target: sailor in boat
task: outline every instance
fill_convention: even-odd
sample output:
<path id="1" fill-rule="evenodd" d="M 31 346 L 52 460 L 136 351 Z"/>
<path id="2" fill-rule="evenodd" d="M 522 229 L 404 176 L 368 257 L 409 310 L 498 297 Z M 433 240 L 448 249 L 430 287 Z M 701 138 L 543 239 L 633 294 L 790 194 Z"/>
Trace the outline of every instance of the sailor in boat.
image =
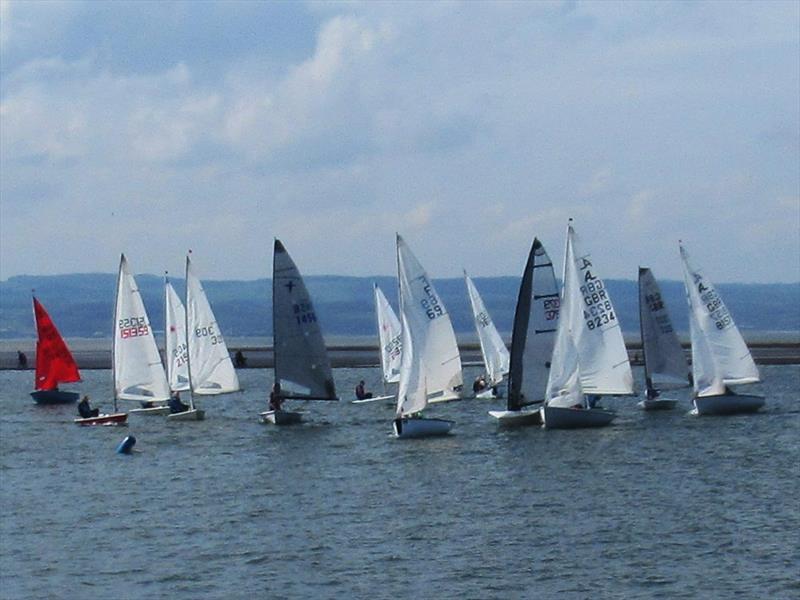
<path id="1" fill-rule="evenodd" d="M 660 396 L 660 391 L 650 387 L 648 387 L 646 391 L 646 396 L 647 400 L 654 400 Z"/>
<path id="2" fill-rule="evenodd" d="M 361 380 L 355 388 L 355 394 L 358 400 L 362 400 L 369 399 L 373 398 L 373 394 L 369 392 L 366 392 L 365 387 L 365 381 Z"/>
<path id="3" fill-rule="evenodd" d="M 169 402 L 170 412 L 173 414 L 187 411 L 190 407 L 182 402 L 180 398 L 179 392 L 175 392 L 175 393 L 171 395 Z"/>
<path id="4" fill-rule="evenodd" d="M 487 384 L 486 382 L 485 375 L 481 374 L 474 380 L 473 385 L 473 392 L 477 394 L 487 388 Z"/>
<path id="5" fill-rule="evenodd" d="M 81 417 L 85 419 L 97 417 L 99 416 L 99 408 L 91 408 L 88 395 L 84 395 L 78 405 L 78 410 Z"/>
<path id="6" fill-rule="evenodd" d="M 597 403 L 600 401 L 601 397 L 600 395 L 592 394 L 591 395 L 587 395 L 587 404 L 589 409 L 597 407 Z"/>
<path id="7" fill-rule="evenodd" d="M 279 382 L 275 382 L 270 393 L 269 398 L 269 410 L 275 411 L 277 412 L 282 410 L 282 405 L 284 400 L 281 393 L 281 387 Z"/>

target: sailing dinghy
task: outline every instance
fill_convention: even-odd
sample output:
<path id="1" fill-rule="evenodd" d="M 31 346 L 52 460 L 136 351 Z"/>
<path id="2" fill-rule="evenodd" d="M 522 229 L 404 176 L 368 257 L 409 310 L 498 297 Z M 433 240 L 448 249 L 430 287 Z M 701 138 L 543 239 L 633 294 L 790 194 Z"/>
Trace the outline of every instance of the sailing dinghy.
<path id="1" fill-rule="evenodd" d="M 447 312 L 430 279 L 401 236 L 397 234 L 397 253 L 402 331 L 402 353 L 396 415 L 393 425 L 395 435 L 399 438 L 413 438 L 447 434 L 453 426 L 453 420 L 422 418 L 421 413 L 433 399 L 458 398 L 462 383 L 461 364 L 454 332 Z"/>
<path id="2" fill-rule="evenodd" d="M 674 408 L 677 403 L 676 399 L 659 397 L 662 390 L 683 387 L 692 384 L 687 361 L 673 326 L 659 286 L 650 269 L 640 266 L 638 275 L 640 328 L 643 352 L 646 389 L 646 396 L 638 405 L 645 410 L 662 410 Z"/>
<path id="3" fill-rule="evenodd" d="M 380 348 L 380 359 L 382 374 L 383 395 L 370 398 L 353 400 L 352 403 L 359 404 L 394 399 L 396 395 L 386 394 L 386 384 L 399 382 L 400 368 L 402 353 L 402 334 L 400 322 L 385 296 L 378 286 L 374 284 L 374 296 Z"/>
<path id="4" fill-rule="evenodd" d="M 727 386 L 760 382 L 759 373 L 751 354 L 729 311 L 711 282 L 705 278 L 701 271 L 691 265 L 687 250 L 680 243 L 680 249 L 690 317 L 690 331 L 692 351 L 692 369 L 694 384 L 693 415 L 720 415 L 755 412 L 765 404 L 765 397 L 757 395 L 736 393 Z"/>
<path id="5" fill-rule="evenodd" d="M 502 411 L 489 411 L 490 415 L 498 420 L 498 424 L 504 426 L 541 425 L 539 406 L 543 400 L 548 377 L 548 371 L 558 324 L 560 300 L 552 262 L 540 241 L 534 238 L 522 277 L 517 302 L 512 333 L 508 386 L 507 409 Z M 530 405 L 538 405 L 530 410 Z"/>
<path id="6" fill-rule="evenodd" d="M 55 404 L 76 402 L 79 396 L 78 392 L 58 390 L 59 384 L 77 382 L 81 380 L 80 374 L 76 363 L 70 351 L 49 315 L 38 299 L 34 295 L 33 300 L 34 317 L 37 333 L 35 376 L 35 391 L 31 392 L 32 397 L 38 404 Z"/>
<path id="7" fill-rule="evenodd" d="M 187 254 L 185 276 L 186 287 L 185 304 L 185 314 L 186 372 L 190 394 L 189 410 L 169 414 L 168 419 L 175 421 L 196 421 L 204 419 L 205 411 L 196 407 L 195 396 L 209 396 L 235 392 L 240 390 L 239 381 L 223 336 L 201 282 L 194 272 L 190 256 Z"/>
<path id="8" fill-rule="evenodd" d="M 297 267 L 281 242 L 276 238 L 274 245 L 273 272 L 273 318 L 274 380 L 281 385 L 281 398 L 286 399 L 333 401 L 338 400 L 329 359 L 323 336 L 310 295 Z M 301 423 L 303 412 L 280 409 L 261 412 L 260 417 L 262 422 L 277 425 Z"/>
<path id="9" fill-rule="evenodd" d="M 597 407 L 595 403 L 601 395 L 633 395 L 633 378 L 620 326 L 606 286 L 597 273 L 590 254 L 582 252 L 570 218 L 567 230 L 563 283 L 559 319 L 544 404 L 540 410 L 544 428 L 579 428 L 603 426 L 611 423 L 616 416 L 613 411 Z"/>
<path id="10" fill-rule="evenodd" d="M 509 371 L 510 356 L 508 350 L 492 320 L 474 283 L 465 270 L 464 276 L 477 333 L 488 379 L 486 389 L 477 393 L 475 398 L 500 398 L 504 395 L 498 391 L 504 377 Z"/>

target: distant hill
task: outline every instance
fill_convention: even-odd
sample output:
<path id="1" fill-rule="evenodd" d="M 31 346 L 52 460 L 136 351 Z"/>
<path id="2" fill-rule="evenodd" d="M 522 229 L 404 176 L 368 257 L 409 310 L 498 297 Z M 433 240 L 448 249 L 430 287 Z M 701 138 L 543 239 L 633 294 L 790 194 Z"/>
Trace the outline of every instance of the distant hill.
<path id="1" fill-rule="evenodd" d="M 0 339 L 35 337 L 30 297 L 32 288 L 52 316 L 64 336 L 71 337 L 110 337 L 116 279 L 114 274 L 74 274 L 54 276 L 16 276 L 0 283 Z M 372 286 L 374 281 L 381 287 L 396 309 L 396 279 L 389 277 L 309 276 L 306 280 L 325 334 L 340 336 L 368 336 L 376 333 Z M 790 284 L 722 284 L 717 287 L 742 330 L 775 331 L 800 331 L 800 283 Z M 245 281 L 205 281 L 204 286 L 225 335 L 231 337 L 272 336 L 271 307 L 271 279 Z M 504 335 L 508 336 L 511 329 L 519 282 L 516 277 L 475 278 L 475 282 L 495 323 Z M 457 333 L 468 335 L 474 331 L 464 281 L 457 279 L 435 279 L 436 286 L 451 315 Z M 606 280 L 625 333 L 634 336 L 639 333 L 637 282 L 625 280 Z M 155 331 L 163 329 L 163 277 L 139 274 L 136 278 Z M 661 281 L 660 286 L 671 311 L 676 330 L 688 331 L 688 318 L 682 281 Z M 183 295 L 183 280 L 171 279 L 178 293 Z"/>

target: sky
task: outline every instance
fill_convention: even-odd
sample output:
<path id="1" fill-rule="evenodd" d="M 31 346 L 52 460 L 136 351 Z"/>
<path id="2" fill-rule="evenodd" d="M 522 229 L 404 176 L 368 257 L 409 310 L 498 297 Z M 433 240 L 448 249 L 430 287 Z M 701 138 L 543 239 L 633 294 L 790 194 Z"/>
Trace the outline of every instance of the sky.
<path id="1" fill-rule="evenodd" d="M 602 277 L 635 279 L 638 265 L 650 266 L 658 279 L 681 279 L 678 239 L 713 282 L 800 282 L 800 2 L 775 2 L 108 2 L 0 0 L 0 275 L 115 272 L 122 251 L 136 273 L 180 272 L 189 247 L 199 275 L 206 279 L 253 279 L 271 276 L 273 238 L 280 238 L 303 273 L 369 276 L 396 273 L 395 232 L 402 235 L 432 277 L 520 275 L 534 236 L 540 237 L 560 272 L 568 217 Z"/>

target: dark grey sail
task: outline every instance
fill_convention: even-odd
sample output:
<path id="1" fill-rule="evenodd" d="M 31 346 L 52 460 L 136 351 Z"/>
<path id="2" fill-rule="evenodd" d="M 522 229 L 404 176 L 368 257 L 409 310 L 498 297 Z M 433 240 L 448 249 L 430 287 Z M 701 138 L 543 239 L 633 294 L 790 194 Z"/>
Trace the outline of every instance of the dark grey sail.
<path id="1" fill-rule="evenodd" d="M 544 398 L 550 360 L 559 318 L 559 294 L 552 263 L 539 239 L 534 239 L 522 277 L 513 325 L 510 358 L 509 387 L 507 406 L 508 411 L 517 411 L 526 405 L 541 402 Z"/>
<path id="2" fill-rule="evenodd" d="M 275 380 L 280 382 L 284 398 L 312 400 L 338 400 L 326 347 L 312 301 L 299 271 L 281 242 L 276 239 L 274 246 L 273 277 L 273 326 L 275 369 Z"/>

